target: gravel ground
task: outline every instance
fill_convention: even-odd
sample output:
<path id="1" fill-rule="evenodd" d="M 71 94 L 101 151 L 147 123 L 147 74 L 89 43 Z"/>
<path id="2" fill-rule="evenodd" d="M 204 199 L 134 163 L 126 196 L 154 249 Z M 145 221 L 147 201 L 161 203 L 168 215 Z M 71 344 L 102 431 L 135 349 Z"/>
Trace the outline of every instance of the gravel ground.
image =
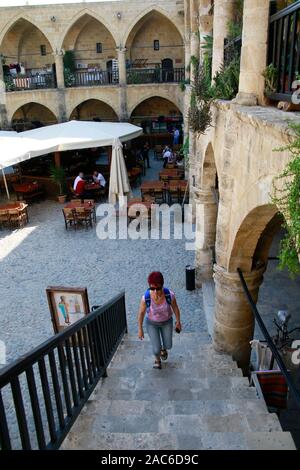
<path id="1" fill-rule="evenodd" d="M 0 231 L 0 254 L 1 266 L 0 289 L 0 340 L 6 344 L 7 362 L 17 358 L 50 337 L 53 333 L 45 290 L 48 285 L 76 286 L 88 287 L 90 306 L 104 303 L 125 288 L 129 331 L 133 333 L 137 332 L 136 317 L 140 299 L 147 286 L 147 274 L 153 270 L 161 270 L 165 277 L 165 285 L 174 290 L 182 313 L 182 320 L 185 331 L 206 331 L 206 324 L 203 312 L 201 291 L 188 292 L 185 288 L 185 265 L 194 263 L 194 251 L 185 251 L 185 240 L 98 240 L 95 230 L 65 230 L 61 206 L 57 202 L 46 201 L 32 204 L 29 208 L 29 224 L 24 228 L 10 232 Z M 144 179 L 156 179 L 162 164 L 151 159 L 151 168 Z M 135 188 L 134 193 L 139 196 L 139 189 Z"/>

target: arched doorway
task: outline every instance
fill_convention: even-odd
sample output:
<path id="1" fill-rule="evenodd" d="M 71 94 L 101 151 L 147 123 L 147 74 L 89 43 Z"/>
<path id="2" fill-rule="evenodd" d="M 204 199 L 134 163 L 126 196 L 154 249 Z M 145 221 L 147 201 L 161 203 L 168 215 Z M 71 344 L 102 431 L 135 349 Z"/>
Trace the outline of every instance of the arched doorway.
<path id="1" fill-rule="evenodd" d="M 158 11 L 153 10 L 140 19 L 134 26 L 126 39 L 127 59 L 128 68 L 135 70 L 138 75 L 138 69 L 149 70 L 149 78 L 152 72 L 153 81 L 174 81 L 174 68 L 184 70 L 184 46 L 183 39 L 179 31 L 172 21 Z M 176 72 L 176 77 L 180 75 Z M 146 79 L 144 75 L 144 84 Z"/>
<path id="2" fill-rule="evenodd" d="M 162 81 L 165 82 L 173 82 L 174 80 L 174 70 L 173 60 L 169 58 L 165 58 L 167 59 L 163 59 L 161 64 L 162 70 Z"/>
<path id="3" fill-rule="evenodd" d="M 88 121 L 93 120 L 97 121 L 118 122 L 118 117 L 112 107 L 100 100 L 94 99 L 89 99 L 77 105 L 72 112 L 70 116 L 70 120 L 74 119 L 79 120 Z"/>
<path id="4" fill-rule="evenodd" d="M 183 117 L 181 112 L 177 106 L 172 102 L 162 97 L 154 96 L 143 101 L 135 107 L 131 114 L 131 122 L 136 125 L 140 126 L 144 129 L 144 133 L 150 137 L 154 144 L 158 144 L 163 143 L 168 144 L 172 144 L 173 139 L 172 134 L 174 128 L 177 127 L 181 130 L 182 129 Z"/>
<path id="5" fill-rule="evenodd" d="M 4 36 L 1 46 L 1 51 L 4 57 L 4 62 L 3 69 L 7 84 L 12 91 L 19 89 L 51 88 L 55 86 L 54 71 L 54 60 L 52 47 L 48 39 L 42 31 L 28 20 L 20 18 L 11 27 Z"/>
<path id="6" fill-rule="evenodd" d="M 13 129 L 19 132 L 45 126 L 48 125 L 57 124 L 57 119 L 53 112 L 50 109 L 43 105 L 35 102 L 31 102 L 25 104 L 16 110 L 12 118 L 12 125 Z"/>
<path id="7" fill-rule="evenodd" d="M 213 148 L 210 142 L 206 149 L 203 161 L 202 169 L 200 177 L 198 176 L 198 183 L 195 189 L 196 217 L 197 230 L 196 233 L 196 251 L 195 258 L 197 286 L 201 287 L 203 283 L 212 279 L 213 269 L 213 265 L 215 262 L 215 251 L 219 195 L 217 170 Z"/>
<path id="8" fill-rule="evenodd" d="M 68 53 L 71 58 L 71 71 L 78 75 L 76 84 L 83 86 L 106 84 L 111 83 L 118 78 L 113 73 L 118 70 L 117 63 L 116 43 L 112 35 L 105 25 L 104 25 L 96 18 L 86 13 L 79 18 L 75 22 L 68 31 L 63 41 L 62 47 Z"/>
<path id="9" fill-rule="evenodd" d="M 270 249 L 274 238 L 281 228 L 282 220 L 275 205 L 265 204 L 254 208 L 245 216 L 234 234 L 229 252 L 227 267 L 215 266 L 215 292 L 216 300 L 214 338 L 216 348 L 232 355 L 244 367 L 249 367 L 250 349 L 249 341 L 253 339 L 255 325 L 253 315 L 244 292 L 236 269 L 241 268 L 251 295 L 256 304 L 260 287 L 266 274 L 266 269 L 268 265 Z M 270 326 L 276 313 L 273 309 L 274 300 L 269 290 L 266 294 L 266 304 L 268 315 L 272 317 L 269 321 Z M 283 291 L 279 294 L 281 302 Z"/>

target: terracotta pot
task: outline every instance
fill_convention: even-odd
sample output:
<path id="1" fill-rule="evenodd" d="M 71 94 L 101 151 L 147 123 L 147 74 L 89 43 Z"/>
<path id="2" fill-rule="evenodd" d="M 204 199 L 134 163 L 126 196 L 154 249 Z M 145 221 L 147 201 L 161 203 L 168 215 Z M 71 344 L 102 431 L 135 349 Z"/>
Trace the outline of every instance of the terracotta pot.
<path id="1" fill-rule="evenodd" d="M 66 195 L 60 195 L 59 197 L 58 195 L 58 199 L 57 197 L 59 203 L 64 204 L 66 201 Z"/>

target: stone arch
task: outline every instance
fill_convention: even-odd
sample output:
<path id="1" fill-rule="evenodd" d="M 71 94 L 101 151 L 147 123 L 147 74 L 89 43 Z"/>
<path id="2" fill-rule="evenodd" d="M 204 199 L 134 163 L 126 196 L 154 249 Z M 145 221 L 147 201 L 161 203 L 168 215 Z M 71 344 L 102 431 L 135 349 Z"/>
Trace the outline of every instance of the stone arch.
<path id="1" fill-rule="evenodd" d="M 159 66 L 163 68 L 163 63 L 168 59 L 171 65 L 166 68 L 173 69 L 173 67 L 184 67 L 185 54 L 184 53 L 184 41 L 180 30 L 175 22 L 169 16 L 167 12 L 159 8 L 152 8 L 147 9 L 135 20 L 130 29 L 126 34 L 124 38 L 124 45 L 127 50 L 127 58 L 133 67 L 138 66 L 155 68 Z M 154 41 L 158 39 L 157 48 L 154 48 Z"/>
<path id="2" fill-rule="evenodd" d="M 112 31 L 112 26 L 101 16 L 91 10 L 87 8 L 85 8 L 72 17 L 72 19 L 59 38 L 57 47 L 59 50 L 62 48 L 65 41 L 69 33 L 74 26 L 75 26 L 76 22 L 85 17 L 89 17 L 89 19 L 94 19 L 96 20 L 104 26 L 109 32 L 113 39 L 115 43 L 116 46 L 118 42 L 118 41 L 113 32 Z"/>
<path id="3" fill-rule="evenodd" d="M 115 105 L 109 97 L 109 96 L 104 94 L 102 95 L 97 94 L 97 93 L 93 94 L 89 93 L 88 97 L 84 99 L 82 97 L 73 102 L 72 103 L 68 110 L 67 115 L 71 116 L 75 108 L 88 101 L 96 101 L 101 103 L 105 103 L 107 106 L 111 108 L 114 113 L 118 118 L 119 119 L 118 111 Z"/>
<path id="4" fill-rule="evenodd" d="M 236 273 L 237 267 L 248 273 L 262 266 L 267 260 L 267 254 L 274 235 L 279 227 L 280 229 L 281 220 L 278 214 L 278 210 L 276 206 L 271 204 L 266 204 L 256 207 L 249 212 L 244 218 L 235 234 L 234 239 L 230 253 L 228 263 L 228 272 Z"/>
<path id="5" fill-rule="evenodd" d="M 143 20 L 146 20 L 151 14 L 155 13 L 160 14 L 170 21 L 177 30 L 180 35 L 183 42 L 184 42 L 184 36 L 178 23 L 175 22 L 173 18 L 171 19 L 170 20 L 169 13 L 165 10 L 163 9 L 158 6 L 153 7 L 152 5 L 141 12 L 134 20 L 129 26 L 124 34 L 122 42 L 125 47 L 127 43 L 129 38 L 129 37 L 137 26 L 137 25 L 142 24 Z"/>
<path id="6" fill-rule="evenodd" d="M 36 121 L 43 125 L 57 124 L 58 120 L 54 112 L 47 106 L 43 104 L 36 102 L 27 102 L 22 105 L 17 107 L 13 113 L 11 118 L 12 126 L 18 131 L 26 130 L 31 128 L 38 127 L 33 123 Z"/>
<path id="7" fill-rule="evenodd" d="M 100 119 L 104 121 L 119 121 L 118 115 L 111 105 L 99 99 L 91 98 L 86 100 L 79 102 L 73 109 L 70 115 L 69 119 L 87 120 Z"/>
<path id="8" fill-rule="evenodd" d="M 206 148 L 204 155 L 203 163 L 202 167 L 201 182 L 200 187 L 204 190 L 218 189 L 218 175 L 212 143 L 209 143 Z"/>
<path id="9" fill-rule="evenodd" d="M 54 51 L 52 43 L 48 36 L 38 24 L 29 17 L 22 15 L 18 15 L 7 25 L 2 32 L 0 40 L 1 46 L 1 53 L 8 58 L 7 63 L 23 63 L 27 69 L 37 69 L 44 68 L 46 65 L 49 66 L 54 62 L 53 51 Z M 39 46 L 43 45 L 46 46 L 45 54 L 42 55 Z"/>
<path id="10" fill-rule="evenodd" d="M 50 112 L 54 115 L 57 120 L 58 118 L 58 114 L 57 109 L 54 108 L 45 97 L 44 101 L 40 99 L 38 100 L 33 100 L 31 101 L 27 99 L 29 98 L 25 96 L 23 99 L 18 100 L 14 106 L 10 106 L 9 108 L 10 112 L 10 119 L 12 119 L 17 110 L 31 103 L 34 103 L 42 106 L 49 109 Z"/>
<path id="11" fill-rule="evenodd" d="M 2 49 L 3 41 L 6 35 L 14 26 L 18 21 L 23 20 L 27 22 L 32 24 L 32 26 L 36 27 L 45 37 L 51 46 L 51 47 L 54 51 L 52 42 L 48 36 L 46 32 L 43 31 L 43 29 L 35 20 L 28 16 L 23 14 L 24 13 L 20 13 L 16 15 L 11 19 L 9 21 L 1 31 L 0 34 L 0 49 Z"/>
<path id="12" fill-rule="evenodd" d="M 129 110 L 129 116 L 131 117 L 136 108 L 145 101 L 146 101 L 152 98 L 159 98 L 163 99 L 167 101 L 177 108 L 180 112 L 182 114 L 184 113 L 183 112 L 181 104 L 178 100 L 177 102 L 170 100 L 170 96 L 167 92 L 163 93 L 164 92 L 160 92 L 158 93 L 151 93 L 144 95 L 135 102 L 134 103 Z"/>

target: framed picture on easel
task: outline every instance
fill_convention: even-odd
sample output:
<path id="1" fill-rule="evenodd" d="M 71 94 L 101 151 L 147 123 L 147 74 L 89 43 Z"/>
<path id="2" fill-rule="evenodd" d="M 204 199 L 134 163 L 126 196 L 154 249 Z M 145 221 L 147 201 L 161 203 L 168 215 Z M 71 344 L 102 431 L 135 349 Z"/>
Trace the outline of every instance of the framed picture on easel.
<path id="1" fill-rule="evenodd" d="M 64 330 L 77 321 L 81 319 L 90 312 L 87 290 L 87 288 L 54 287 L 50 286 L 46 290 L 51 317 L 55 334 L 56 334 Z"/>

